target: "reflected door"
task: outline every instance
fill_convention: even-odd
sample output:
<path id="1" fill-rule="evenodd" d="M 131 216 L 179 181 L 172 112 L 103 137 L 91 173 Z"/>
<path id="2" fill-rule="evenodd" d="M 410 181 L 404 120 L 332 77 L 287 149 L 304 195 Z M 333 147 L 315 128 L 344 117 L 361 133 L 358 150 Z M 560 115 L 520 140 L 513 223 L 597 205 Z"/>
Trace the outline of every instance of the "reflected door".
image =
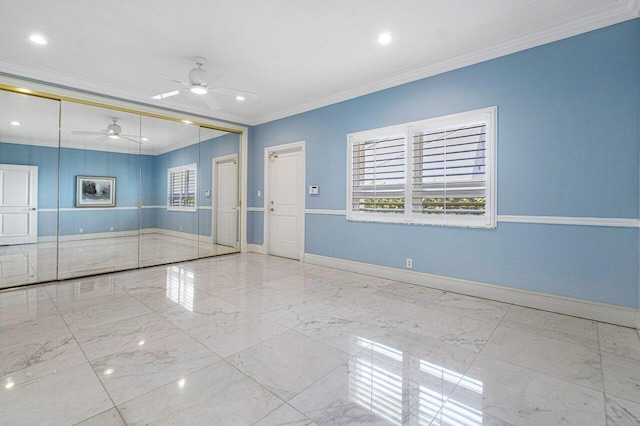
<path id="1" fill-rule="evenodd" d="M 301 223 L 304 204 L 302 184 L 299 174 L 303 159 L 301 150 L 273 155 L 269 161 L 269 180 L 270 184 L 269 191 L 269 203 L 266 212 L 269 216 L 269 254 L 295 259 L 299 259 L 302 251 L 301 234 Z"/>
<path id="2" fill-rule="evenodd" d="M 7 165 L 3 163 L 0 167 L 0 245 L 28 244 L 37 242 L 37 200 L 38 178 L 38 166 Z"/>
<path id="3" fill-rule="evenodd" d="M 237 248 L 238 244 L 237 234 L 238 224 L 238 176 L 237 155 L 214 159 L 214 185 L 216 196 L 216 203 L 215 212 L 216 222 L 215 226 L 216 232 L 216 244 L 223 245 L 229 247 Z"/>

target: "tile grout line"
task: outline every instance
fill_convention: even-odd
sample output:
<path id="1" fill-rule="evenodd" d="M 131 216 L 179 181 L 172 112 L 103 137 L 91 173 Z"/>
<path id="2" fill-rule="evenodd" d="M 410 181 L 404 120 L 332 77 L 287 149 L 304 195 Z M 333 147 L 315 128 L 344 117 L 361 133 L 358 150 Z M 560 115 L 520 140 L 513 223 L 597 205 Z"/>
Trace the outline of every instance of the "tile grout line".
<path id="1" fill-rule="evenodd" d="M 63 315 L 60 311 L 57 305 L 52 301 L 61 318 L 75 342 L 84 357 L 99 383 L 102 388 L 112 404 L 112 407 L 105 411 L 115 408 L 118 414 L 125 424 L 127 423 L 124 420 L 110 394 L 107 390 L 102 381 L 96 372 L 86 354 L 84 350 L 81 346 L 77 340 L 75 335 L 69 326 Z M 98 415 L 104 412 L 97 413 L 93 416 L 89 417 L 78 422 L 76 424 L 89 419 Z"/>

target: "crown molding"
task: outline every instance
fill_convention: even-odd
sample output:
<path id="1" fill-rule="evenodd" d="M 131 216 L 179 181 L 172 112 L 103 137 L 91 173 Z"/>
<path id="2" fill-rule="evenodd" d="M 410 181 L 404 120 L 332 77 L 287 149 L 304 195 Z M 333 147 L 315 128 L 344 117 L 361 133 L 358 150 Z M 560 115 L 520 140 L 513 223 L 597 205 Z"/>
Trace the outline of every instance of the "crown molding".
<path id="1" fill-rule="evenodd" d="M 28 80 L 34 83 L 57 87 L 65 90 L 82 91 L 90 95 L 95 95 L 121 101 L 130 102 L 159 109 L 175 112 L 191 114 L 213 120 L 219 120 L 238 124 L 247 125 L 247 118 L 218 111 L 214 111 L 204 108 L 195 107 L 164 100 L 160 101 L 151 99 L 148 95 L 119 87 L 108 85 L 95 81 L 78 77 L 63 73 L 54 72 L 10 61 L 0 60 L 0 74 L 21 80 Z"/>
<path id="2" fill-rule="evenodd" d="M 36 83 L 57 86 L 63 89 L 84 91 L 86 93 L 170 111 L 191 114 L 209 119 L 218 120 L 244 125 L 257 125 L 298 114 L 432 76 L 489 60 L 605 27 L 640 17 L 640 0 L 619 0 L 613 5 L 583 16 L 553 25 L 442 61 L 409 68 L 403 71 L 349 90 L 342 91 L 308 102 L 278 111 L 250 118 L 177 103 L 165 100 L 159 101 L 151 99 L 145 94 L 62 73 L 58 73 L 9 61 L 0 61 L 0 74 L 23 80 L 31 80 Z"/>
<path id="3" fill-rule="evenodd" d="M 348 90 L 336 93 L 290 108 L 257 117 L 248 124 L 257 125 L 298 114 L 386 89 L 500 57 L 602 28 L 636 18 L 640 15 L 640 0 L 622 0 L 615 5 L 589 14 L 516 37 L 442 61 L 410 68 L 388 77 Z"/>

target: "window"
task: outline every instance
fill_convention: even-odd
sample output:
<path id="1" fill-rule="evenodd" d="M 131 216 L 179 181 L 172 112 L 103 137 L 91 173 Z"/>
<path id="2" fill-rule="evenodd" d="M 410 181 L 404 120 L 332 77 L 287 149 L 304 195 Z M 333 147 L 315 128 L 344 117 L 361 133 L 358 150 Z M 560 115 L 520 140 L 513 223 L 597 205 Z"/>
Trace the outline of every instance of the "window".
<path id="1" fill-rule="evenodd" d="M 495 129 L 496 107 L 469 112 L 348 135 L 348 195 L 347 218 L 351 220 L 410 223 L 495 228 L 495 166 L 496 144 Z"/>
<path id="2" fill-rule="evenodd" d="M 167 210 L 174 211 L 196 211 L 197 166 L 196 163 L 183 166 L 169 168 L 167 175 Z"/>

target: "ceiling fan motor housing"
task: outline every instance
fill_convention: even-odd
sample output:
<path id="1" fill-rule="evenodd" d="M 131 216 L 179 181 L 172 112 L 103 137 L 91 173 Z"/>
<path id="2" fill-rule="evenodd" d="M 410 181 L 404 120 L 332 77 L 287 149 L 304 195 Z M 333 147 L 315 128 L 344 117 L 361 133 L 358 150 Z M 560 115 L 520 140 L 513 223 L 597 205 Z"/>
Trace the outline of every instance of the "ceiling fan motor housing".
<path id="1" fill-rule="evenodd" d="M 122 130 L 121 126 L 120 126 L 114 122 L 107 127 L 106 132 L 107 134 L 112 135 L 119 135 Z"/>
<path id="2" fill-rule="evenodd" d="M 197 67 L 192 69 L 189 73 L 189 81 L 192 85 L 196 85 L 206 87 L 207 83 L 203 81 L 203 77 L 207 71 L 199 66 Z"/>

